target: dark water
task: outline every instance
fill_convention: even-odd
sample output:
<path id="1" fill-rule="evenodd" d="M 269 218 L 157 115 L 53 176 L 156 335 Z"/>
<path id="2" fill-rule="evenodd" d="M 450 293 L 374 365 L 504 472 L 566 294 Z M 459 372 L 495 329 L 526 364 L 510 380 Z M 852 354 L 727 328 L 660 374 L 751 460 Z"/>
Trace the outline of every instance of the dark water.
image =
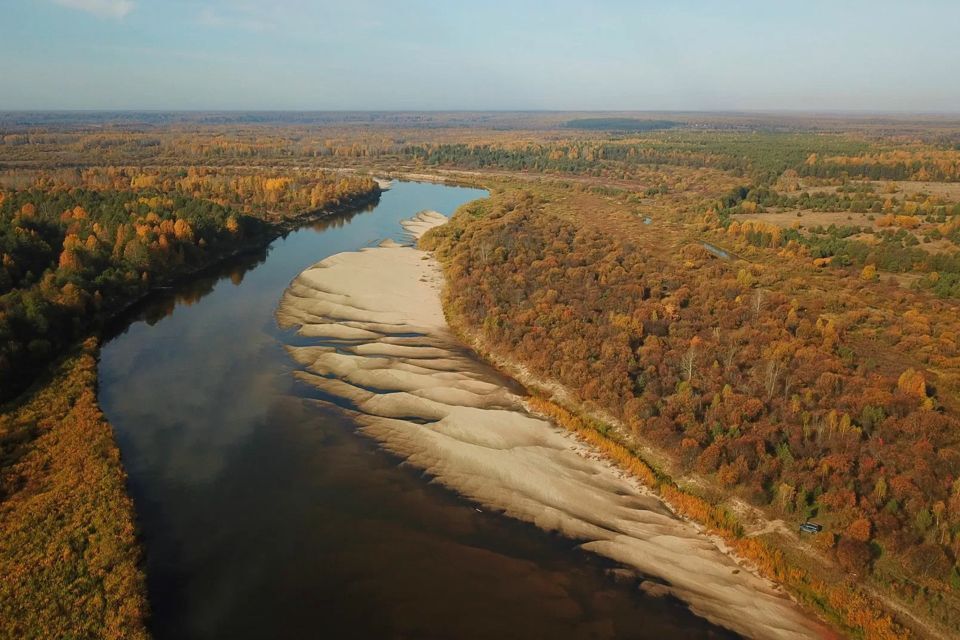
<path id="1" fill-rule="evenodd" d="M 426 207 L 450 214 L 458 205 L 484 195 L 483 191 L 406 182 L 385 193 L 377 207 L 296 231 L 259 254 L 252 254 L 141 306 L 123 332 L 104 345 L 100 368 L 100 401 L 117 432 L 145 543 L 153 631 L 158 639 L 225 638 L 696 638 L 729 636 L 690 614 L 680 602 L 643 596 L 634 577 L 614 579 L 610 565 L 577 550 L 574 543 L 496 514 L 480 512 L 354 433 L 351 423 L 304 400 L 309 391 L 296 385 L 273 315 L 284 288 L 301 270 L 323 257 L 401 235 L 398 221 Z"/>

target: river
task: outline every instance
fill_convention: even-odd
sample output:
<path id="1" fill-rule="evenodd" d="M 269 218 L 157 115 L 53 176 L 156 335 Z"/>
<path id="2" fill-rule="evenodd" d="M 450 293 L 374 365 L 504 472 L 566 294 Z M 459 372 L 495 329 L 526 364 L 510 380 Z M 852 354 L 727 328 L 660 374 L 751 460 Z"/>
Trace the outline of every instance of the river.
<path id="1" fill-rule="evenodd" d="M 282 346 L 293 338 L 279 329 L 273 316 L 284 289 L 304 268 L 330 255 L 403 236 L 399 221 L 425 208 L 451 214 L 459 205 L 485 195 L 481 190 L 422 183 L 398 183 L 368 210 L 329 218 L 275 240 L 266 250 L 246 255 L 140 304 L 101 350 L 99 398 L 120 445 L 145 547 L 152 631 L 158 640 L 202 638 L 722 638 L 734 636 L 693 615 L 676 598 L 647 596 L 638 589 L 639 578 L 579 549 L 576 543 L 502 516 L 481 511 L 381 450 L 342 415 L 308 401 L 315 391 L 293 379 L 296 365 Z"/>

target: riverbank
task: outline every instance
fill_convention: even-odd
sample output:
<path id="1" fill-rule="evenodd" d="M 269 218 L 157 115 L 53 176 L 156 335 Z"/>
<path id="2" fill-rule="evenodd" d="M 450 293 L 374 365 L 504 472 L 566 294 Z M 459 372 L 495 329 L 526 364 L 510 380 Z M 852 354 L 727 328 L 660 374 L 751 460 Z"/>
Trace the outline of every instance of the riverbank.
<path id="1" fill-rule="evenodd" d="M 38 375 L 25 390 L 0 406 L 0 572 L 4 577 L 0 592 L 0 637 L 45 638 L 50 637 L 145 638 L 148 604 L 136 516 L 112 427 L 101 412 L 97 399 L 98 339 L 92 338 L 70 347 Z M 97 336 L 150 296 L 194 278 L 241 255 L 261 249 L 295 228 L 378 201 L 380 188 L 362 197 L 345 200 L 335 207 L 269 221 L 265 231 L 207 255 L 203 263 L 171 273 L 140 294 L 110 308 L 101 309 L 100 318 L 88 320 L 88 330 Z"/>
<path id="2" fill-rule="evenodd" d="M 137 538 L 133 504 L 126 491 L 126 477 L 110 424 L 106 422 L 96 400 L 96 342 L 91 339 L 55 363 L 47 380 L 36 384 L 16 400 L 3 406 L 0 422 L 0 449 L 4 458 L 0 473 L 0 585 L 0 638 L 61 638 L 146 639 L 147 606 L 145 580 Z"/>
<path id="3" fill-rule="evenodd" d="M 144 294 L 124 307 L 125 309 L 135 304 L 159 289 L 167 289 L 232 259 L 249 252 L 263 249 L 279 237 L 301 227 L 332 216 L 348 213 L 376 203 L 385 189 L 378 184 L 377 189 L 363 196 L 346 199 L 334 207 L 302 212 L 294 215 L 265 220 L 268 225 L 264 232 L 235 244 L 222 251 L 211 253 L 203 263 L 193 268 L 173 273 L 166 277 L 160 279 Z"/>
<path id="4" fill-rule="evenodd" d="M 705 341 L 716 345 L 730 326 L 696 307 L 715 294 L 699 277 L 732 278 L 728 267 L 696 247 L 697 260 L 671 262 L 670 250 L 658 251 L 654 245 L 683 247 L 670 232 L 652 234 L 640 223 L 632 230 L 637 244 L 619 240 L 620 202 L 607 206 L 601 198 L 586 198 L 571 206 L 565 193 L 546 190 L 528 193 L 505 191 L 461 209 L 451 223 L 429 234 L 424 244 L 436 250 L 451 285 L 444 296 L 449 321 L 464 341 L 543 398 L 563 406 L 578 428 L 628 466 L 646 469 L 645 483 L 658 489 L 679 511 L 724 536 L 730 545 L 805 604 L 853 637 L 902 638 L 909 634 L 891 614 L 893 609 L 857 582 L 857 570 L 821 561 L 843 527 L 833 521 L 823 535 L 797 541 L 794 518 L 761 520 L 762 515 L 741 498 L 746 493 L 722 475 L 690 475 L 691 468 L 710 472 L 710 464 L 691 465 L 690 449 L 699 441 L 674 437 L 681 424 L 693 434 L 725 423 L 751 427 L 740 415 L 717 410 L 732 390 L 750 387 L 715 385 L 711 394 L 701 392 L 706 380 L 714 385 L 727 359 L 717 350 L 703 354 Z M 746 467 L 740 485 L 758 486 L 766 471 Z M 718 447 L 741 436 L 740 429 L 712 434 Z M 745 350 L 763 342 L 764 336 L 754 333 L 736 339 Z M 741 362 L 738 369 L 728 364 L 725 374 L 735 386 L 734 371 L 750 370 Z M 685 351 L 694 370 L 681 370 Z M 596 220 L 609 220 L 612 226 L 595 228 Z M 829 514 L 822 505 L 819 520 Z"/>
<path id="5" fill-rule="evenodd" d="M 491 351 L 474 330 L 455 322 L 457 336 L 499 370 L 519 381 L 534 395 L 529 403 L 536 412 L 550 418 L 594 445 L 608 458 L 656 492 L 670 508 L 713 539 L 717 546 L 756 573 L 787 589 L 794 598 L 833 622 L 837 626 L 862 633 L 865 637 L 889 639 L 912 637 L 900 623 L 908 621 L 913 632 L 932 639 L 950 637 L 917 617 L 909 609 L 873 590 L 865 590 L 848 579 L 837 579 L 836 567 L 822 568 L 823 559 L 819 549 L 798 539 L 784 554 L 784 547 L 763 539 L 763 534 L 772 531 L 789 531 L 782 521 L 768 519 L 760 510 L 734 500 L 730 504 L 710 502 L 684 486 L 700 484 L 700 479 L 668 475 L 651 460 L 665 460 L 667 454 L 649 442 L 637 442 L 636 436 L 625 438 L 626 427 L 604 412 L 584 408 L 569 390 L 557 383 L 536 377 L 519 362 Z M 796 561 L 805 556 L 812 562 L 805 564 Z M 890 610 L 903 617 L 893 621 Z M 744 517 L 750 515 L 749 525 Z"/>
<path id="6" fill-rule="evenodd" d="M 805 638 L 829 636 L 829 630 L 810 618 L 772 584 L 742 568 L 697 529 L 673 514 L 658 498 L 574 437 L 526 411 L 522 398 L 507 390 L 507 381 L 464 349 L 446 324 L 439 296 L 444 282 L 438 263 L 429 255 L 413 247 L 389 244 L 357 252 L 337 254 L 306 270 L 290 284 L 276 315 L 283 327 L 296 327 L 302 336 L 335 340 L 337 346 L 289 346 L 290 355 L 304 368 L 296 375 L 322 392 L 321 402 L 346 408 L 365 433 L 439 482 L 486 507 L 582 542 L 583 548 L 633 568 L 645 577 L 644 588 L 650 594 L 670 594 L 683 600 L 700 616 L 751 638 Z M 406 227 L 417 234 L 444 221 L 441 215 L 421 214 Z"/>
<path id="7" fill-rule="evenodd" d="M 299 228 L 333 216 L 344 214 L 375 204 L 385 189 L 378 183 L 378 189 L 364 196 L 345 200 L 335 207 L 304 212 L 270 221 L 266 230 L 254 237 L 246 239 L 222 251 L 211 253 L 204 262 L 192 268 L 179 271 L 157 280 L 141 294 L 106 312 L 105 316 L 91 333 L 100 339 L 109 334 L 109 328 L 154 295 L 196 278 L 246 254 L 264 250 L 276 239 Z"/>

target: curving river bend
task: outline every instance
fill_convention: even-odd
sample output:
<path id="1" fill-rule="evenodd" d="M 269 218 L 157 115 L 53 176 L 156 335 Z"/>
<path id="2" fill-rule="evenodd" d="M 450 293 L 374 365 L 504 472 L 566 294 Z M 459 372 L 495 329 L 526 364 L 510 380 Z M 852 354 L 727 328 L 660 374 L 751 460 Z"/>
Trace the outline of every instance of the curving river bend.
<path id="1" fill-rule="evenodd" d="M 483 512 L 404 465 L 360 434 L 345 416 L 309 401 L 316 391 L 295 379 L 296 364 L 282 346 L 296 339 L 278 328 L 273 314 L 286 287 L 304 268 L 327 256 L 403 236 L 400 221 L 425 208 L 450 214 L 461 204 L 485 195 L 479 190 L 420 183 L 400 183 L 384 193 L 379 204 L 363 212 L 331 218 L 278 239 L 264 252 L 247 255 L 139 306 L 101 350 L 99 399 L 120 443 L 145 547 L 153 632 L 158 639 L 221 638 L 721 638 L 734 636 L 696 617 L 675 599 L 643 595 L 634 579 L 595 556 L 578 550 L 576 543 L 504 517 Z"/>

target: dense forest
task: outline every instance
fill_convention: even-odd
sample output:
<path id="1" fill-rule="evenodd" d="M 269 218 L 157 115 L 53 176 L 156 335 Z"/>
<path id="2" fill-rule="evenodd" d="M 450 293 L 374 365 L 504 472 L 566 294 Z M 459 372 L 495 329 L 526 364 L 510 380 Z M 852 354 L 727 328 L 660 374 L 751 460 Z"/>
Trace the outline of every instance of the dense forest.
<path id="1" fill-rule="evenodd" d="M 636 234 L 626 234 L 610 220 L 596 222 L 611 206 L 588 198 L 571 215 L 562 207 L 571 195 L 544 189 L 503 194 L 460 211 L 450 224 L 432 232 L 425 242 L 437 249 L 448 278 L 448 312 L 464 331 L 476 332 L 484 349 L 522 364 L 542 380 L 561 382 L 578 400 L 612 418 L 645 443 L 655 443 L 672 475 L 709 477 L 714 496 L 732 494 L 795 523 L 814 516 L 829 526 L 815 542 L 849 573 L 867 575 L 947 625 L 960 623 L 960 450 L 956 449 L 960 428 L 947 376 L 932 377 L 929 368 L 952 369 L 960 364 L 953 307 L 925 306 L 923 294 L 892 294 L 883 283 L 861 295 L 862 277 L 837 282 L 830 297 L 814 291 L 818 284 L 787 276 L 763 264 L 719 259 L 699 245 L 661 227 L 645 239 L 639 221 Z M 875 311 L 881 303 L 891 312 Z"/>
<path id="2" fill-rule="evenodd" d="M 378 187 L 368 178 L 349 178 L 321 173 L 294 177 L 265 177 L 196 170 L 168 173 L 107 169 L 37 177 L 28 188 L 0 192 L 0 399 L 4 399 L 23 389 L 51 358 L 91 329 L 154 286 L 194 270 L 243 247 L 262 242 L 279 228 L 280 212 L 313 211 L 337 206 L 375 194 Z"/>
<path id="3" fill-rule="evenodd" d="M 404 167 L 492 168 L 615 177 L 635 174 L 640 167 L 657 165 L 718 168 L 760 183 L 770 183 L 788 169 L 809 178 L 861 178 L 919 180 L 957 180 L 957 149 L 960 139 L 955 123 L 875 122 L 844 121 L 837 123 L 774 121 L 714 117 L 701 119 L 572 118 L 565 114 L 527 118 L 503 113 L 501 125 L 496 117 L 435 117 L 352 120 L 345 113 L 339 124 L 311 128 L 295 122 L 280 124 L 252 120 L 233 125 L 218 124 L 214 116 L 203 124 L 175 122 L 162 129 L 149 124 L 95 126 L 79 123 L 38 129 L 26 126 L 12 128 L 0 136 L 0 169 L 117 165 L 157 166 L 342 167 Z M 613 131 L 606 130 L 611 124 L 621 127 Z"/>

